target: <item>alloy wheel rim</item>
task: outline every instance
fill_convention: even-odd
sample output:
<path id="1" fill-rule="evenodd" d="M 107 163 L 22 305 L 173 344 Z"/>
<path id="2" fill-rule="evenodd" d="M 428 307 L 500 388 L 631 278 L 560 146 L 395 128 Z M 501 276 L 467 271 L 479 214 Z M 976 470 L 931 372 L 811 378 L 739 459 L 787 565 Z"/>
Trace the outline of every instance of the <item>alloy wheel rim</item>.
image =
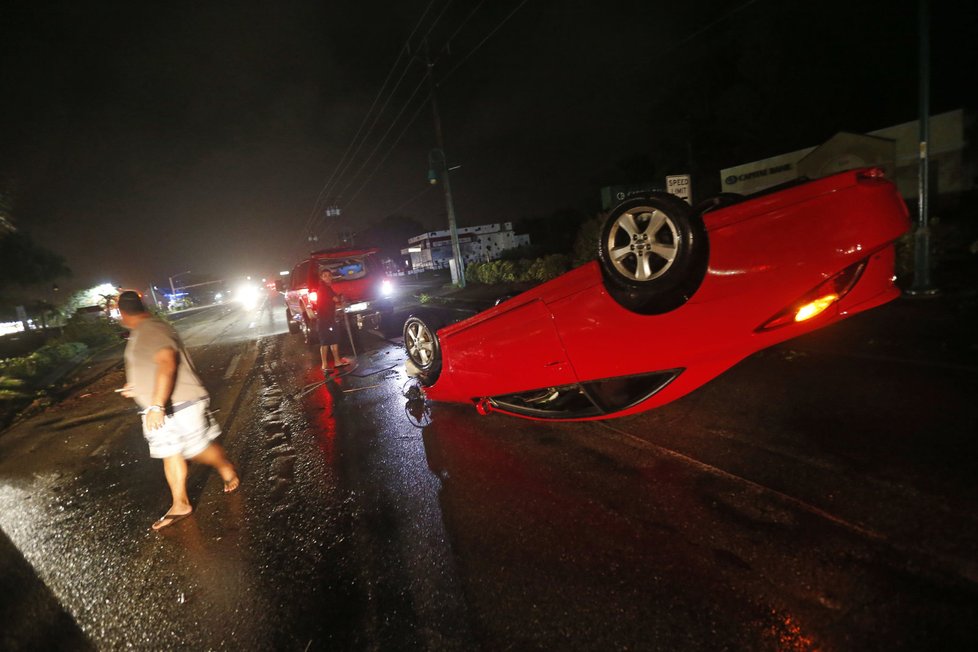
<path id="1" fill-rule="evenodd" d="M 407 332 L 408 334 L 407 351 L 413 362 L 422 367 L 429 365 L 433 357 L 433 339 L 429 330 L 421 322 L 415 322 L 408 327 Z"/>
<path id="2" fill-rule="evenodd" d="M 611 263 L 616 271 L 629 280 L 647 282 L 659 277 L 666 273 L 675 263 L 678 253 L 679 231 L 674 221 L 663 211 L 649 207 L 637 207 L 618 216 L 608 234 L 607 247 Z"/>

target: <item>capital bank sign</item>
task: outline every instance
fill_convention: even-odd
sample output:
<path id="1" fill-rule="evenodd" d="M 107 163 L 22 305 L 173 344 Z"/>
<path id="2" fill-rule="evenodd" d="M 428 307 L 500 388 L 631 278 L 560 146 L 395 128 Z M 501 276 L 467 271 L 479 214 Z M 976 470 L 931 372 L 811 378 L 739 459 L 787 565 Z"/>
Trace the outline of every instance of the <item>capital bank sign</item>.
<path id="1" fill-rule="evenodd" d="M 738 183 L 751 180 L 792 171 L 795 168 L 792 162 L 743 173 L 738 175 L 731 174 L 727 176 L 724 181 L 725 185 L 732 186 Z"/>
<path id="2" fill-rule="evenodd" d="M 812 147 L 721 170 L 720 177 L 723 191 L 744 194 L 749 194 L 798 178 L 798 162 L 815 149 Z"/>

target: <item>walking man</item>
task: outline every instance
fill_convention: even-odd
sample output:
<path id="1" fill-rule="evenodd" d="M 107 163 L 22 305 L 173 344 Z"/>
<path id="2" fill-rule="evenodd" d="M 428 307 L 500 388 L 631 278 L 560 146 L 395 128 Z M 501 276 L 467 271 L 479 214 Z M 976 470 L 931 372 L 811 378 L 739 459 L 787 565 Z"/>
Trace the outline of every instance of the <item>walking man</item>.
<path id="1" fill-rule="evenodd" d="M 220 428 L 208 413 L 209 397 L 177 333 L 170 325 L 148 313 L 138 293 L 126 290 L 119 295 L 118 304 L 122 325 L 131 331 L 125 351 L 126 384 L 121 395 L 134 399 L 141 409 L 144 436 L 147 440 L 151 457 L 162 459 L 165 475 L 172 497 L 171 508 L 151 526 L 155 530 L 163 529 L 189 516 L 193 510 L 186 489 L 188 460 L 213 466 L 223 479 L 225 492 L 231 492 L 238 488 L 240 482 L 234 466 L 229 462 L 222 447 L 213 441 L 221 434 Z"/>

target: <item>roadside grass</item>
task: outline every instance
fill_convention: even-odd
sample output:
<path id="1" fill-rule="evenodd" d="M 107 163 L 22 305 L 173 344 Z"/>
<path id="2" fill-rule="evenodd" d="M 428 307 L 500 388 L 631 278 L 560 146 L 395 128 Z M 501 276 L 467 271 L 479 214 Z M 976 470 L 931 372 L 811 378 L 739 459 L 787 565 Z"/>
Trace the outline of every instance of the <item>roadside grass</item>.
<path id="1" fill-rule="evenodd" d="M 90 321 L 79 318 L 70 320 L 64 327 L 62 335 L 49 341 L 28 355 L 8 358 L 0 360 L 0 428 L 4 427 L 24 408 L 36 401 L 43 401 L 51 396 L 49 390 L 91 353 L 119 342 L 120 326 L 105 319 Z"/>

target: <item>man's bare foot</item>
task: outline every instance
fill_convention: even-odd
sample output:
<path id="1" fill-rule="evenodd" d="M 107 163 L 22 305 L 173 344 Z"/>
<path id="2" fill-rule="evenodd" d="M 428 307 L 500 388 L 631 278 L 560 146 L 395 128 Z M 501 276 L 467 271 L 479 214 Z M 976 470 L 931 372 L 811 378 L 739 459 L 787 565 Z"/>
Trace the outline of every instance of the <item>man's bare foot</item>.
<path id="1" fill-rule="evenodd" d="M 224 493 L 231 493 L 235 491 L 240 485 L 240 480 L 236 472 L 232 471 L 233 475 L 229 478 L 224 480 Z"/>
<path id="2" fill-rule="evenodd" d="M 151 525 L 152 529 L 156 531 L 163 529 L 172 525 L 189 516 L 193 513 L 192 508 L 190 511 L 183 513 L 177 513 L 173 514 L 169 512 Z"/>

